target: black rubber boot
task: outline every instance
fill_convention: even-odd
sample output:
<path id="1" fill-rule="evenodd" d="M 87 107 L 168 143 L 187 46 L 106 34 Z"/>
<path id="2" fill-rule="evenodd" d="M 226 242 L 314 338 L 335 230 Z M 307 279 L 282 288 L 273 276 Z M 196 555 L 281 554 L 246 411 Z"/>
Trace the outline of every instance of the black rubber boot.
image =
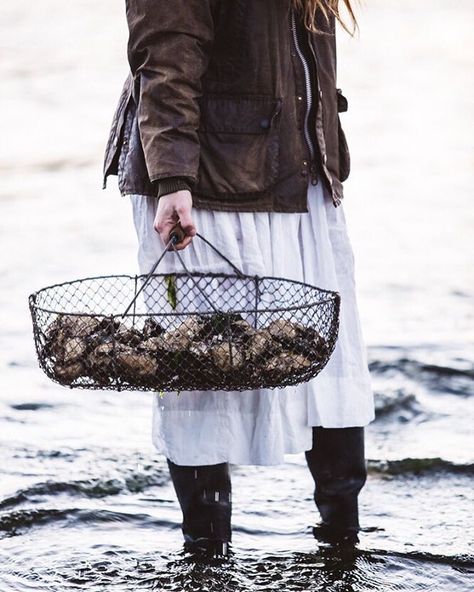
<path id="1" fill-rule="evenodd" d="M 185 541 L 185 549 L 192 552 L 215 556 L 227 556 L 229 552 L 229 544 L 231 540 L 231 483 L 230 472 L 228 463 L 222 463 L 214 465 L 194 466 L 186 466 L 178 465 L 167 459 L 171 477 L 183 515 L 182 530 Z"/>
<path id="2" fill-rule="evenodd" d="M 360 529 L 358 511 L 358 495 L 367 480 L 367 472 L 364 451 L 364 427 L 332 428 L 313 427 L 313 448 L 305 453 L 308 466 L 315 482 L 314 499 L 322 519 L 322 523 L 313 528 L 313 533 L 316 539 L 332 544 L 341 545 L 353 545 L 359 541 L 357 533 Z"/>

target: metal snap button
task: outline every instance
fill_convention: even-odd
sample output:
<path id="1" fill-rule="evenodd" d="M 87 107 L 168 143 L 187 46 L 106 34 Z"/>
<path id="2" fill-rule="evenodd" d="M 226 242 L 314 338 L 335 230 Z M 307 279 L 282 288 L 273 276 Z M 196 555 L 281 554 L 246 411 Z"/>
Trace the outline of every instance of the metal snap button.
<path id="1" fill-rule="evenodd" d="M 303 97 L 300 95 L 298 95 L 297 98 L 298 101 L 302 101 Z"/>

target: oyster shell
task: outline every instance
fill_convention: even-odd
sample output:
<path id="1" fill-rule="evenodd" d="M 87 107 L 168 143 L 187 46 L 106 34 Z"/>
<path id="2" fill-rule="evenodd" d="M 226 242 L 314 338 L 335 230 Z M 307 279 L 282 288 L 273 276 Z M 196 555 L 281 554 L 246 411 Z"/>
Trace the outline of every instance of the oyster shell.
<path id="1" fill-rule="evenodd" d="M 189 348 L 189 352 L 198 358 L 207 359 L 208 359 L 210 351 L 209 347 L 206 343 L 202 342 L 196 342 L 191 344 Z"/>
<path id="2" fill-rule="evenodd" d="M 275 340 L 267 329 L 262 329 L 255 332 L 246 342 L 245 347 L 245 351 L 247 359 L 254 362 L 261 357 L 270 355 L 279 351 L 281 351 L 281 344 Z"/>
<path id="3" fill-rule="evenodd" d="M 270 334 L 275 338 L 280 341 L 285 342 L 289 342 L 293 341 L 299 337 L 305 329 L 304 325 L 297 323 L 284 319 L 278 319 L 273 321 L 266 327 Z"/>
<path id="4" fill-rule="evenodd" d="M 89 355 L 88 360 L 88 365 L 92 367 L 99 367 L 104 365 L 108 363 L 112 358 L 114 350 L 114 345 L 112 341 L 99 344 Z"/>
<path id="5" fill-rule="evenodd" d="M 156 337 L 164 333 L 164 329 L 154 318 L 150 317 L 145 320 L 142 332 L 145 339 L 152 337 Z"/>
<path id="6" fill-rule="evenodd" d="M 251 325 L 246 322 L 238 312 L 234 314 L 230 313 L 219 312 L 207 315 L 200 315 L 197 317 L 204 327 L 201 337 L 224 336 L 231 336 L 234 334 L 233 325 L 236 332 L 242 331 L 243 325 L 239 325 L 239 323 L 246 323 L 251 329 Z"/>
<path id="7" fill-rule="evenodd" d="M 151 337 L 139 343 L 139 349 L 144 351 L 157 353 L 161 351 L 165 348 L 165 343 L 162 337 Z"/>
<path id="8" fill-rule="evenodd" d="M 191 338 L 188 335 L 181 331 L 181 326 L 177 328 L 167 332 L 156 339 L 160 339 L 163 345 L 162 349 L 164 349 L 171 353 L 174 353 L 186 350 L 190 346 L 192 342 Z"/>
<path id="9" fill-rule="evenodd" d="M 324 338 L 312 327 L 307 326 L 300 323 L 292 322 L 284 319 L 281 319 L 271 322 L 267 327 L 269 333 L 287 349 L 293 352 L 306 356 L 317 358 L 324 356 L 327 351 L 327 344 Z"/>
<path id="10" fill-rule="evenodd" d="M 140 379 L 147 378 L 152 379 L 156 374 L 158 370 L 158 363 L 154 357 L 147 353 L 135 350 L 131 348 L 125 348 L 118 351 L 116 354 L 117 363 L 120 370 L 124 372 L 126 376 L 132 379 L 136 377 Z"/>
<path id="11" fill-rule="evenodd" d="M 311 365 L 311 361 L 306 357 L 302 355 L 288 352 L 283 352 L 273 357 L 264 365 L 264 371 L 274 377 L 281 377 L 290 375 L 294 372 L 301 371 Z"/>
<path id="12" fill-rule="evenodd" d="M 189 365 L 192 370 L 201 370 L 205 368 L 210 368 L 212 365 L 212 356 L 211 349 L 209 345 L 203 342 L 196 342 L 191 344 L 187 352 L 187 356 L 186 356 L 189 360 Z"/>
<path id="13" fill-rule="evenodd" d="M 56 363 L 54 367 L 54 372 L 57 378 L 62 382 L 69 383 L 82 376 L 86 374 L 85 366 L 82 361 L 78 361 L 68 364 Z"/>
<path id="14" fill-rule="evenodd" d="M 206 331 L 206 323 L 204 319 L 200 316 L 193 315 L 186 318 L 175 330 L 180 332 L 184 335 L 190 340 L 198 340 Z"/>
<path id="15" fill-rule="evenodd" d="M 239 319 L 231 322 L 231 329 L 232 335 L 236 337 L 249 338 L 253 336 L 259 332 L 247 321 L 243 319 Z"/>
<path id="16" fill-rule="evenodd" d="M 108 384 L 110 379 L 115 375 L 114 364 L 114 350 L 116 353 L 118 349 L 123 346 L 116 342 L 114 347 L 113 341 L 109 337 L 109 341 L 105 341 L 96 346 L 88 355 L 86 361 L 86 368 L 87 366 L 89 376 L 102 385 Z"/>
<path id="17" fill-rule="evenodd" d="M 139 344 L 142 340 L 143 336 L 137 329 L 133 328 L 127 328 L 125 325 L 121 324 L 115 332 L 114 336 L 116 340 L 125 345 L 135 346 Z"/>
<path id="18" fill-rule="evenodd" d="M 58 359 L 62 359 L 66 355 L 68 357 L 70 352 L 65 352 L 66 343 L 69 338 L 73 339 L 83 339 L 85 347 L 93 347 L 96 341 L 104 340 L 105 336 L 112 332 L 112 327 L 117 328 L 121 325 L 118 321 L 107 318 L 97 319 L 93 317 L 83 316 L 59 315 L 51 324 L 47 329 L 45 333 L 46 340 L 45 351 L 48 355 L 52 355 Z M 76 345 L 78 348 L 78 341 Z"/>
<path id="19" fill-rule="evenodd" d="M 86 316 L 60 315 L 51 324 L 46 331 L 46 337 L 53 337 L 60 331 L 66 336 L 84 337 L 96 331 L 102 323 L 95 318 Z"/>
<path id="20" fill-rule="evenodd" d="M 245 357 L 243 351 L 234 343 L 223 342 L 216 345 L 214 345 L 209 349 L 214 363 L 217 367 L 225 372 L 242 367 L 245 362 Z"/>
<path id="21" fill-rule="evenodd" d="M 63 345 L 61 355 L 61 361 L 66 365 L 70 364 L 84 358 L 87 350 L 87 344 L 84 338 L 78 337 L 71 337 L 65 339 Z"/>

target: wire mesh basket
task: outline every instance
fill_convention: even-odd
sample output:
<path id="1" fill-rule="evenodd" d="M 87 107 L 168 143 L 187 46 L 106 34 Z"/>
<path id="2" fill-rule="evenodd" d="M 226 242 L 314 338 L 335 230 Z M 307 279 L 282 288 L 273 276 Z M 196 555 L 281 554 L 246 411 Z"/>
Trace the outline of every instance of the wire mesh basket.
<path id="1" fill-rule="evenodd" d="M 165 249 L 147 275 L 112 275 L 80 279 L 46 287 L 28 296 L 35 344 L 40 367 L 54 381 L 72 388 L 155 391 L 212 390 L 241 390 L 282 387 L 307 381 L 316 376 L 326 365 L 334 349 L 338 334 L 340 299 L 339 293 L 285 278 L 245 275 L 213 245 L 197 232 L 195 236 L 204 241 L 232 267 L 235 273 L 189 272 L 176 246 L 180 236 L 174 231 Z M 180 261 L 184 271 L 171 274 L 155 273 L 166 252 L 172 250 Z"/>

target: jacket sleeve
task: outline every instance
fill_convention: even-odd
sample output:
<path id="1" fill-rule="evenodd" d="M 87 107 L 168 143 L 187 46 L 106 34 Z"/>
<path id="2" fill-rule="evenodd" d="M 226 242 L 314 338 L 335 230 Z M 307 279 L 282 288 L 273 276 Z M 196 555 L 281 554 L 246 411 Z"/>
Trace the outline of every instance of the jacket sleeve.
<path id="1" fill-rule="evenodd" d="M 185 177 L 166 177 L 168 178 L 163 178 L 157 181 L 158 187 L 157 197 L 159 198 L 162 196 L 181 190 L 187 190 L 192 192 L 193 188 L 193 183 L 191 178 Z"/>
<path id="2" fill-rule="evenodd" d="M 126 13 L 129 32 L 127 54 L 134 81 L 138 101 L 137 108 L 137 120 L 149 178 L 154 181 L 167 177 L 186 176 L 196 181 L 199 161 L 199 142 L 197 131 L 199 125 L 200 113 L 197 99 L 201 94 L 201 78 L 207 68 L 214 35 L 214 28 L 211 3 L 216 0 L 126 0 Z"/>

